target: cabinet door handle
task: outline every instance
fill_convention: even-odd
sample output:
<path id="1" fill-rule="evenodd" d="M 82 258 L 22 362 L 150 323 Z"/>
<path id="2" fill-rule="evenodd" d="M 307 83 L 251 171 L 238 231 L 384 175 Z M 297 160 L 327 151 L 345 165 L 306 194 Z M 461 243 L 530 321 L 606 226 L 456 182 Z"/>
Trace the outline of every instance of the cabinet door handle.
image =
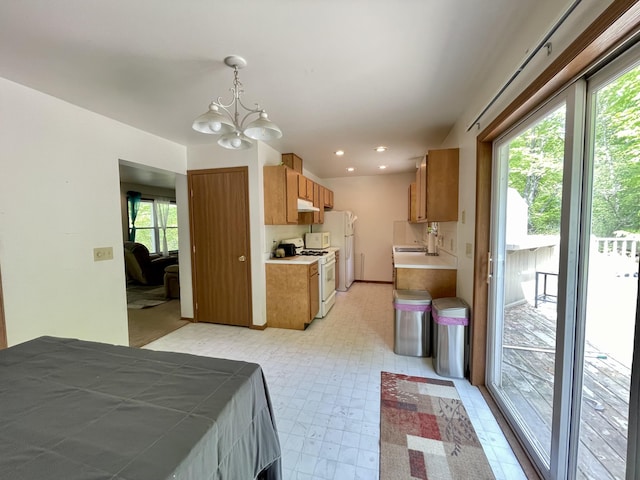
<path id="1" fill-rule="evenodd" d="M 487 284 L 490 284 L 493 276 L 493 260 L 491 252 L 488 252 L 487 261 Z"/>
<path id="2" fill-rule="evenodd" d="M 246 261 L 246 257 L 243 255 L 239 257 L 238 256 L 238 260 L 241 262 L 245 262 Z"/>

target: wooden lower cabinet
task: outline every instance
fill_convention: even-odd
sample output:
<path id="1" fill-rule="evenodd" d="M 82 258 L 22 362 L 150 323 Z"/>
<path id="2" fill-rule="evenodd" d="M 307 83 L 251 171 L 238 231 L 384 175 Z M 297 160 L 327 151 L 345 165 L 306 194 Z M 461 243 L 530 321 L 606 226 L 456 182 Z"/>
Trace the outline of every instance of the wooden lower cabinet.
<path id="1" fill-rule="evenodd" d="M 267 323 L 268 327 L 285 328 L 303 330 L 312 322 L 319 309 L 319 285 L 318 266 L 317 262 L 312 264 L 292 264 L 283 259 L 282 263 L 266 263 Z"/>
<path id="2" fill-rule="evenodd" d="M 398 289 L 419 290 L 427 290 L 433 299 L 456 296 L 456 285 L 457 271 L 454 269 L 434 269 L 396 268 L 394 271 L 394 288 Z"/>

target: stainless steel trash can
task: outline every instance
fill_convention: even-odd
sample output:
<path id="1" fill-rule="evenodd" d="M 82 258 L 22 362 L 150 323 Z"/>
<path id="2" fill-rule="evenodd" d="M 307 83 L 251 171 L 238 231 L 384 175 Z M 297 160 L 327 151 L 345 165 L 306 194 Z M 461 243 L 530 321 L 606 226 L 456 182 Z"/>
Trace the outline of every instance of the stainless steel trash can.
<path id="1" fill-rule="evenodd" d="M 393 290 L 395 315 L 394 330 L 394 352 L 401 355 L 423 357 L 430 356 L 431 295 L 425 290 Z"/>
<path id="2" fill-rule="evenodd" d="M 464 378 L 465 368 L 465 340 L 466 332 L 469 321 L 469 306 L 464 300 L 454 297 L 433 299 L 433 320 L 437 337 L 437 351 L 434 355 L 434 367 L 437 374 L 443 376 L 455 378 Z"/>

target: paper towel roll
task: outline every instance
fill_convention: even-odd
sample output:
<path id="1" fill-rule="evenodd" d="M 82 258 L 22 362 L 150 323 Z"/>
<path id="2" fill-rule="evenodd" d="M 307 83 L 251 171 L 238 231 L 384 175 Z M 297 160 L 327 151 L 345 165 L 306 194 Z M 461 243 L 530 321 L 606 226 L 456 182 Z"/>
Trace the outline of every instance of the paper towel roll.
<path id="1" fill-rule="evenodd" d="M 429 233 L 428 236 L 428 253 L 435 253 L 435 236 L 433 233 Z"/>

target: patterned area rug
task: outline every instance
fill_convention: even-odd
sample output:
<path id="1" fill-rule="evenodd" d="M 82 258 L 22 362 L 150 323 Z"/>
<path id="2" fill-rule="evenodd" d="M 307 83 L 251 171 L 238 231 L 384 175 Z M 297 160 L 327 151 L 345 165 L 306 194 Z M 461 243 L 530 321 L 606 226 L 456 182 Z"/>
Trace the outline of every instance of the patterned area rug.
<path id="1" fill-rule="evenodd" d="M 469 479 L 482 480 L 495 478 L 484 452 L 452 381 L 409 376 L 382 372 L 381 393 L 381 419 L 380 480 L 400 479 L 447 480 Z"/>
<path id="2" fill-rule="evenodd" d="M 164 286 L 152 286 L 135 285 L 127 287 L 127 309 L 139 309 L 148 308 L 163 304 L 170 300 L 165 297 Z"/>

